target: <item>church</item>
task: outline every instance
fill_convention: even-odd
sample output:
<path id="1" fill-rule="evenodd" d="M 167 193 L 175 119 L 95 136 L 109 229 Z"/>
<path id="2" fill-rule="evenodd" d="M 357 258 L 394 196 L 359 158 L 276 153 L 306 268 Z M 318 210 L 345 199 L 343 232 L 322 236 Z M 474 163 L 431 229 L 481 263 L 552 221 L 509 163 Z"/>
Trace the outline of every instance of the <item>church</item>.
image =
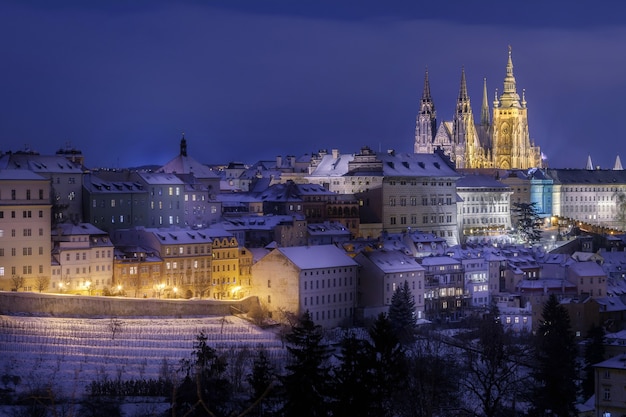
<path id="1" fill-rule="evenodd" d="M 427 70 L 425 75 L 424 88 L 416 121 L 414 153 L 431 153 L 439 148 L 448 156 L 458 169 L 519 169 L 542 168 L 541 149 L 530 141 L 527 113 L 527 104 L 523 89 L 521 100 L 517 92 L 510 47 L 509 46 L 503 92 L 499 96 L 496 90 L 491 119 L 487 96 L 486 79 L 484 81 L 483 94 L 479 124 L 475 122 L 468 94 L 464 68 L 461 75 L 461 83 L 454 116 L 452 121 L 444 121 L 437 126 L 435 105 L 431 96 Z"/>

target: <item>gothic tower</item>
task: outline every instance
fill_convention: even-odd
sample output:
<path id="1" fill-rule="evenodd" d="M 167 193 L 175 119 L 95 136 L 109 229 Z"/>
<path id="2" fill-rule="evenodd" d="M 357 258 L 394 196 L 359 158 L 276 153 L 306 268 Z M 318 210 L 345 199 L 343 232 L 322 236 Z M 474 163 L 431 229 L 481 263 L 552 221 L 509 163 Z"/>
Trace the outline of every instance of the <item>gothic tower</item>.
<path id="1" fill-rule="evenodd" d="M 436 110 L 431 95 L 428 74 L 428 70 L 426 69 L 425 73 L 423 93 L 421 98 L 419 111 L 416 120 L 414 151 L 416 153 L 433 153 L 433 143 L 436 131 Z"/>
<path id="2" fill-rule="evenodd" d="M 516 89 L 516 82 L 513 71 L 511 48 L 509 47 L 503 92 L 498 99 L 497 94 L 494 103 L 493 113 L 492 154 L 494 167 L 501 169 L 525 169 L 541 166 L 540 153 L 539 149 L 531 144 L 529 136 L 526 101 L 523 93 L 521 101 Z"/>
<path id="3" fill-rule="evenodd" d="M 464 68 L 462 70 L 460 90 L 456 106 L 456 110 L 453 121 L 453 135 L 452 139 L 453 151 L 452 159 L 456 164 L 457 168 L 478 168 L 479 166 L 482 152 L 477 133 L 468 93 Z"/>

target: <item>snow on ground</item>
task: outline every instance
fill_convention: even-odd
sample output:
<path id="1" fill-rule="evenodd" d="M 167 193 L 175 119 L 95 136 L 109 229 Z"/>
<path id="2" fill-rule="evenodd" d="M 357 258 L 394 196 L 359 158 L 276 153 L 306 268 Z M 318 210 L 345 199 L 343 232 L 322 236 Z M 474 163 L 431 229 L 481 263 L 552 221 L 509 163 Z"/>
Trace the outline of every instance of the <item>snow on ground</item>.
<path id="1" fill-rule="evenodd" d="M 93 381 L 121 379 L 157 379 L 165 373 L 173 374 L 179 367 L 180 360 L 190 358 L 196 336 L 202 331 L 208 338 L 207 344 L 230 358 L 239 351 L 264 346 L 272 360 L 279 362 L 283 360 L 286 354 L 281 342 L 271 330 L 263 330 L 235 316 L 198 318 L 64 318 L 9 316 L 0 316 L 0 388 L 14 389 L 17 394 L 51 386 L 57 398 L 79 398 L 86 393 L 86 387 Z"/>

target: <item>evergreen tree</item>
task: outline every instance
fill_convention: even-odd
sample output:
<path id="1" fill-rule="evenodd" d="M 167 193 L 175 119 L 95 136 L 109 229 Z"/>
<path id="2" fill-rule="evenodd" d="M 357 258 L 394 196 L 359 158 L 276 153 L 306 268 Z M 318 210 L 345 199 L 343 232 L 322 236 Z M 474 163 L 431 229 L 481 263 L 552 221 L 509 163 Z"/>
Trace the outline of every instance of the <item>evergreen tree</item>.
<path id="1" fill-rule="evenodd" d="M 314 323 L 308 311 L 301 316 L 296 324 L 291 328 L 291 332 L 286 335 L 287 349 L 291 357 L 290 364 L 286 366 L 288 373 L 283 377 L 284 403 L 283 413 L 284 417 L 320 417 L 329 415 L 329 406 L 327 405 L 330 373 L 327 361 L 330 355 L 330 350 L 323 342 L 322 328 Z"/>
<path id="2" fill-rule="evenodd" d="M 352 333 L 343 338 L 341 344 L 341 351 L 338 357 L 340 364 L 334 370 L 334 393 L 333 416 L 337 417 L 368 416 L 370 412 L 372 397 L 371 392 L 373 384 L 372 372 L 373 360 L 371 345 L 365 340 L 359 339 Z"/>
<path id="3" fill-rule="evenodd" d="M 536 210 L 536 202 L 531 203 L 513 203 L 512 211 L 514 216 L 517 230 L 522 240 L 531 244 L 538 242 L 541 238 L 541 233 L 542 220 L 539 216 Z"/>
<path id="4" fill-rule="evenodd" d="M 577 378 L 576 359 L 577 355 L 574 335 L 571 328 L 570 319 L 567 311 L 558 301 L 555 295 L 551 294 L 544 306 L 541 321 L 536 334 L 535 357 L 537 364 L 537 368 L 534 374 L 536 385 L 533 402 L 539 415 L 544 415 L 549 409 L 555 417 L 568 417 L 576 414 L 575 406 L 577 394 L 576 382 Z"/>
<path id="5" fill-rule="evenodd" d="M 587 343 L 584 354 L 585 358 L 585 378 L 582 384 L 582 392 L 585 399 L 589 398 L 594 394 L 595 388 L 595 374 L 593 365 L 594 365 L 605 360 L 605 348 L 604 344 L 605 332 L 601 326 L 594 325 L 589 331 Z"/>
<path id="6" fill-rule="evenodd" d="M 227 364 L 223 357 L 219 356 L 216 350 L 207 345 L 207 336 L 201 331 L 196 337 L 191 360 L 185 359 L 181 360 L 181 371 L 186 375 L 177 389 L 173 404 L 176 414 L 191 416 L 205 416 L 226 415 L 229 411 L 232 390 L 230 382 L 224 376 Z"/>
<path id="7" fill-rule="evenodd" d="M 391 304 L 389 308 L 389 315 L 388 317 L 395 335 L 402 344 L 409 344 L 415 340 L 416 321 L 415 302 L 406 279 L 402 285 L 397 287 L 392 295 Z"/>
<path id="8" fill-rule="evenodd" d="M 258 416 L 269 416 L 274 408 L 277 379 L 274 369 L 263 346 L 258 351 L 257 355 L 254 360 L 251 373 L 248 375 L 247 380 L 252 390 L 249 402 L 253 407 L 249 415 Z"/>
<path id="9" fill-rule="evenodd" d="M 399 404 L 398 399 L 404 397 L 405 382 L 407 377 L 407 362 L 405 352 L 392 327 L 391 322 L 385 314 L 381 313 L 376 320 L 369 332 L 372 343 L 372 386 L 369 392 L 372 404 L 369 415 L 382 417 L 395 415 Z"/>

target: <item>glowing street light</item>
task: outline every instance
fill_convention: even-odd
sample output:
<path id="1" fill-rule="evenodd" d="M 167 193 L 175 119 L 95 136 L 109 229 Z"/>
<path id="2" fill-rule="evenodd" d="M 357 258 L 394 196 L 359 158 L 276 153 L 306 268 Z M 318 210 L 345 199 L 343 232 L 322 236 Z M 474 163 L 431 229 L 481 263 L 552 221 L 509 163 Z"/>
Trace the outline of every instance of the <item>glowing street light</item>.
<path id="1" fill-rule="evenodd" d="M 174 294 L 174 298 L 177 298 L 177 294 L 178 288 L 176 287 L 173 288 Z"/>

